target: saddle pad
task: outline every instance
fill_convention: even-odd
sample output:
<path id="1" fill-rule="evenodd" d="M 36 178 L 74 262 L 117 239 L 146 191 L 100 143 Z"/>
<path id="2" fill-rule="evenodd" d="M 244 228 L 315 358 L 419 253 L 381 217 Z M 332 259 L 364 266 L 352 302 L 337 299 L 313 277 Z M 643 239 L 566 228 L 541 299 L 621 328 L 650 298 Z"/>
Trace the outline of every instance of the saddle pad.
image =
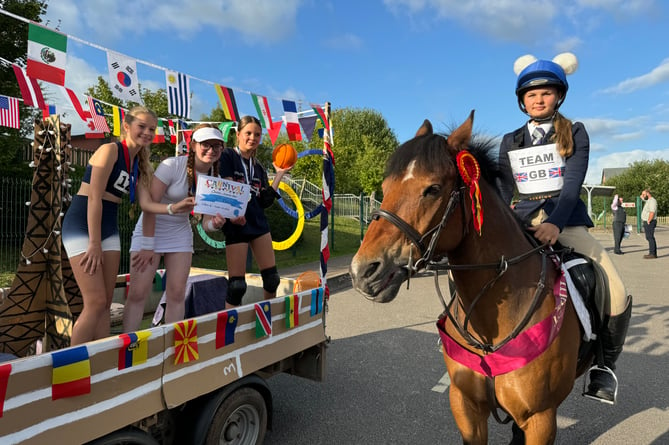
<path id="1" fill-rule="evenodd" d="M 584 330 L 584 341 L 590 341 L 596 337 L 592 330 L 590 316 L 584 302 L 569 273 L 568 269 L 579 264 L 587 264 L 587 260 L 580 258 L 576 258 L 561 264 L 562 270 L 566 279 L 568 291 L 579 319 Z"/>

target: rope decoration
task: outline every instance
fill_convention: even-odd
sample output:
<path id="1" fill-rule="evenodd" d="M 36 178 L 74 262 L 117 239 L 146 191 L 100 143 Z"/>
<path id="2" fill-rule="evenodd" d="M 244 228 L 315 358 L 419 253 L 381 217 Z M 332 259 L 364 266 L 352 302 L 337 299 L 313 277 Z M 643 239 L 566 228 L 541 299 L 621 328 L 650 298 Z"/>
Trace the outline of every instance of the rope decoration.
<path id="1" fill-rule="evenodd" d="M 480 173 L 480 167 L 477 161 L 471 153 L 466 150 L 462 150 L 457 154 L 456 161 L 459 172 L 464 182 L 469 188 L 469 194 L 472 202 L 471 207 L 473 218 L 473 224 L 476 231 L 481 235 L 483 219 L 482 199 L 479 185 Z"/>

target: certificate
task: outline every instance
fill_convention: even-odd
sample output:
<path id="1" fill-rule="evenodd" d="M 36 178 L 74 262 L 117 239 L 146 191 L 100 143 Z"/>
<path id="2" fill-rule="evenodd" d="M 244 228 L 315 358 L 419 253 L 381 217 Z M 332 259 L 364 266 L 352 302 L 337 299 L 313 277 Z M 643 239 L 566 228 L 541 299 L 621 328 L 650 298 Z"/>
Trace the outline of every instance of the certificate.
<path id="1" fill-rule="evenodd" d="M 203 214 L 212 215 L 219 213 L 224 217 L 229 218 L 233 218 L 244 215 L 246 210 L 247 204 L 250 198 L 250 185 L 210 176 L 202 175 L 198 175 L 197 180 L 194 212 Z"/>

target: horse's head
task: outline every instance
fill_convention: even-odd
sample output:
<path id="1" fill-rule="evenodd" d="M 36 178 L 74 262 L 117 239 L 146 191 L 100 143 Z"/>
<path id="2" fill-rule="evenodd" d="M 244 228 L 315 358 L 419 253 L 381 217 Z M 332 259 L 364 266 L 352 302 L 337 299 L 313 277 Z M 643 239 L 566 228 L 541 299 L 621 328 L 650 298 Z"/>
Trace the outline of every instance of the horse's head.
<path id="1" fill-rule="evenodd" d="M 434 134 L 430 122 L 425 120 L 414 138 L 398 147 L 389 160 L 383 185 L 383 201 L 368 229 L 361 245 L 352 262 L 350 269 L 354 287 L 368 298 L 378 302 L 388 302 L 395 298 L 400 286 L 415 270 L 425 266 L 425 261 L 437 257 L 454 248 L 460 243 L 471 215 L 462 211 L 463 179 L 459 173 L 455 160 L 459 151 L 468 148 L 472 135 L 473 111 L 467 120 L 447 137 Z"/>

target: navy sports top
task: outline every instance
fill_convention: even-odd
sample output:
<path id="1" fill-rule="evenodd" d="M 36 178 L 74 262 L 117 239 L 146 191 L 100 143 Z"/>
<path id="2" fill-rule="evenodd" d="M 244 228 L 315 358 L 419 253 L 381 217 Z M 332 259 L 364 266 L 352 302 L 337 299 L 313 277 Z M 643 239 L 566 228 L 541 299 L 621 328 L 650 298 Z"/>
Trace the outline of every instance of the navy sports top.
<path id="1" fill-rule="evenodd" d="M 113 167 L 107 182 L 105 190 L 115 196 L 121 198 L 130 192 L 130 185 L 131 173 L 129 173 L 130 169 L 126 164 L 124 148 L 121 142 L 116 142 L 118 151 L 117 156 L 117 160 Z M 82 182 L 90 184 L 92 168 L 91 164 L 88 164 L 83 175 Z M 135 158 L 135 162 L 137 162 L 137 158 Z"/>

